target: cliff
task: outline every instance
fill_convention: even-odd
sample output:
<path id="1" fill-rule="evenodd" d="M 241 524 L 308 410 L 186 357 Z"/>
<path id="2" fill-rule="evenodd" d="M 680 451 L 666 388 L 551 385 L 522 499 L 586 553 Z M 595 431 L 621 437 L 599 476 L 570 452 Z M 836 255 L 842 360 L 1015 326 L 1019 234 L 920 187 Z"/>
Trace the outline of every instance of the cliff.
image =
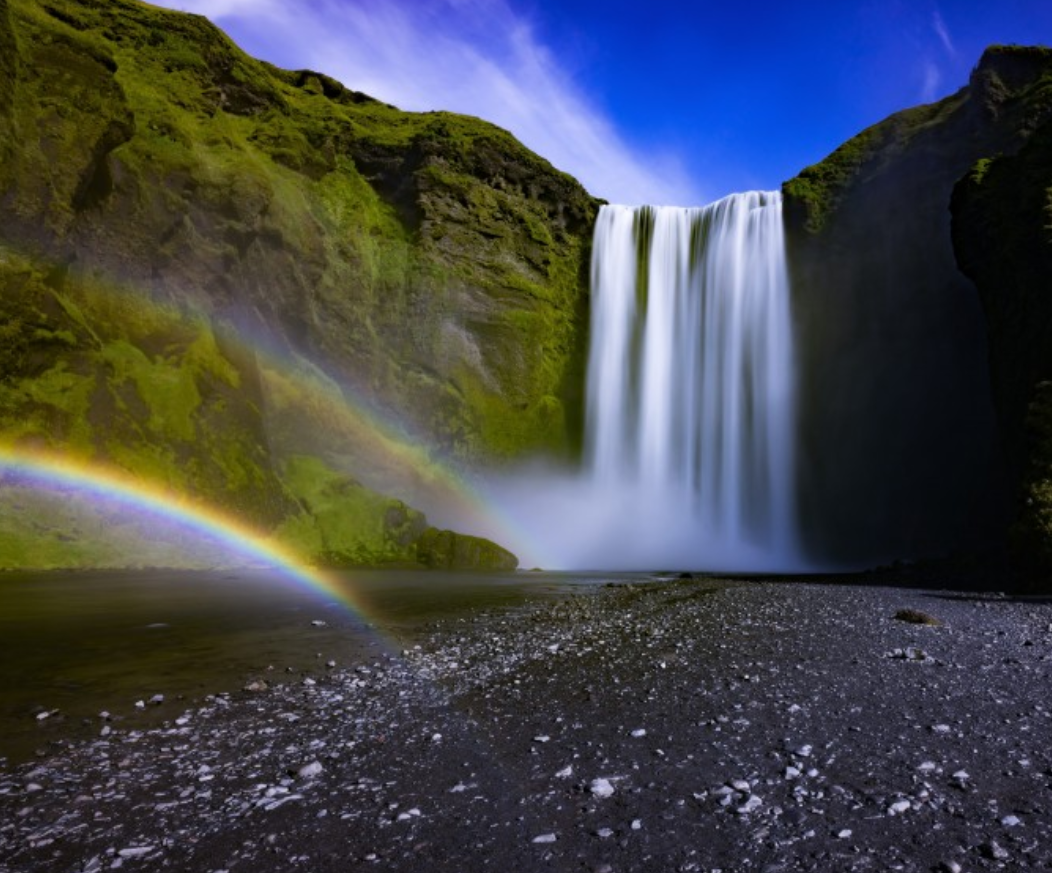
<path id="1" fill-rule="evenodd" d="M 973 174 L 978 161 L 1020 152 L 1052 115 L 1046 92 L 1051 60 L 1045 50 L 999 47 L 986 51 L 966 88 L 940 102 L 899 113 L 865 131 L 784 186 L 795 312 L 800 336 L 803 401 L 802 508 L 812 551 L 831 560 L 863 564 L 893 559 L 999 551 L 1010 512 L 1011 481 L 1003 449 L 1012 439 L 1004 417 L 994 417 L 1008 386 L 995 375 L 992 389 L 987 345 L 1018 342 L 1021 336 L 1001 333 L 959 259 L 964 260 L 951 235 L 951 200 L 957 182 Z"/>
<path id="2" fill-rule="evenodd" d="M 955 186 L 951 205 L 954 250 L 962 271 L 976 283 L 988 324 L 993 397 L 1003 441 L 1013 501 L 1009 546 L 1023 585 L 1044 588 L 1052 577 L 1052 395 L 1048 382 L 1052 377 L 1052 233 L 1049 213 L 1052 197 L 1052 51 L 1045 49 L 991 51 L 980 70 L 993 94 L 1016 94 L 1016 103 L 1024 112 L 1018 123 L 1027 131 L 1024 144 L 1015 151 L 989 155 L 977 161 Z M 1002 103 L 993 103 L 993 109 L 1000 112 Z"/>
<path id="3" fill-rule="evenodd" d="M 199 496 L 271 529 L 307 510 L 294 458 L 307 454 L 363 489 L 412 497 L 436 479 L 429 465 L 463 471 L 498 464 L 532 450 L 572 456 L 580 426 L 588 244 L 597 203 L 577 184 L 489 123 L 447 113 L 407 114 L 347 88 L 317 72 L 280 70 L 247 57 L 207 20 L 129 0 L 0 0 L 0 336 L 0 441 L 68 451 Z M 397 531 L 358 552 L 405 557 Z"/>

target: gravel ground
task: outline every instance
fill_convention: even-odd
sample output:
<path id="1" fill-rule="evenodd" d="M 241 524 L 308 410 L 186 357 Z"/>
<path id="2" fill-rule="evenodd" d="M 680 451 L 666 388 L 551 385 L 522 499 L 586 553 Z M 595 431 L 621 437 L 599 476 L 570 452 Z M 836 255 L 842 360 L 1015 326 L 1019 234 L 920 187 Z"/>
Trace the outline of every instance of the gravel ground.
<path id="1" fill-rule="evenodd" d="M 560 602 L 471 614 L 427 627 L 417 646 L 350 668 L 322 668 L 310 675 L 267 674 L 267 685 L 207 699 L 163 726 L 137 730 L 100 718 L 97 739 L 52 744 L 35 762 L 0 770 L 0 871 L 201 871 L 494 870 L 691 871 L 1052 870 L 1052 602 L 983 595 L 825 584 L 699 579 L 610 586 Z M 894 618 L 904 608 L 938 618 L 938 627 Z"/>

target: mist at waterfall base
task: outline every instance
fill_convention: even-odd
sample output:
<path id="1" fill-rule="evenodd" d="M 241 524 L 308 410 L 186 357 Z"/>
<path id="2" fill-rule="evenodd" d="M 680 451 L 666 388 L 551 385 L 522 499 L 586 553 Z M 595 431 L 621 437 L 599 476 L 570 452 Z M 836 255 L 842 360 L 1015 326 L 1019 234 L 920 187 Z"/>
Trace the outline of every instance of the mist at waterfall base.
<path id="1" fill-rule="evenodd" d="M 491 495 L 521 539 L 511 544 L 526 566 L 566 569 L 654 570 L 658 568 L 747 572 L 798 572 L 806 568 L 796 528 L 794 484 L 795 433 L 793 348 L 789 288 L 779 192 L 753 192 L 733 195 L 703 208 L 603 206 L 596 222 L 591 275 L 591 323 L 586 402 L 585 448 L 581 470 L 554 470 L 536 463 L 493 485 Z"/>

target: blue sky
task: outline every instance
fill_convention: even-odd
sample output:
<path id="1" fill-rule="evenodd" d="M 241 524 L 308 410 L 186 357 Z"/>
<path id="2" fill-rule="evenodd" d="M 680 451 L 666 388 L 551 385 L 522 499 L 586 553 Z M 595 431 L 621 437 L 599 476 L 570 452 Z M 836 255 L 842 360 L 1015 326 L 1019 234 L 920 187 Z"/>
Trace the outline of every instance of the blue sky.
<path id="1" fill-rule="evenodd" d="M 965 84 L 984 47 L 991 43 L 1052 44 L 1052 0 L 783 0 L 779 2 L 674 2 L 670 0 L 165 0 L 160 4 L 208 15 L 248 52 L 284 67 L 319 69 L 355 88 L 409 110 L 449 109 L 483 117 L 508 129 L 558 167 L 578 177 L 592 193 L 612 202 L 699 205 L 738 190 L 774 188 L 857 132 L 897 110 L 946 96 Z"/>

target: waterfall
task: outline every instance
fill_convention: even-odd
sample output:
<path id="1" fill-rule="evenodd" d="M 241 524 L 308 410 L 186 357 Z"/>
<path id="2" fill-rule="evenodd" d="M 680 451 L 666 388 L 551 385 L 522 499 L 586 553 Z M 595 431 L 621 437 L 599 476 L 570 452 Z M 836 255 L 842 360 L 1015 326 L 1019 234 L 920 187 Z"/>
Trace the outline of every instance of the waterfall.
<path id="1" fill-rule="evenodd" d="M 592 264 L 592 314 L 587 389 L 585 448 L 586 481 L 612 532 L 594 566 L 666 565 L 671 562 L 711 569 L 779 569 L 794 566 L 798 552 L 794 521 L 794 468 L 793 354 L 780 193 L 752 192 L 732 195 L 703 208 L 603 206 L 597 219 Z"/>

